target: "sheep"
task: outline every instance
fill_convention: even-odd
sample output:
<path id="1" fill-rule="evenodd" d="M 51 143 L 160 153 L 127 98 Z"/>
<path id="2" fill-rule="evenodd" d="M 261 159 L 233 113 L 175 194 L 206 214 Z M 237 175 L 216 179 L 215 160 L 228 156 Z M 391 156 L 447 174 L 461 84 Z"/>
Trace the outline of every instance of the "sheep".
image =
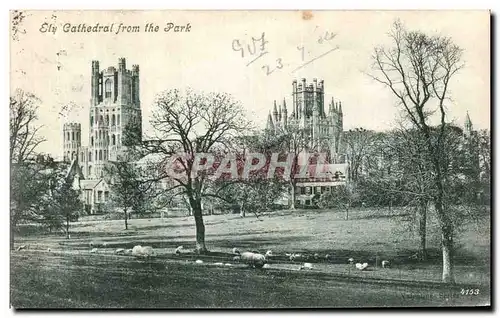
<path id="1" fill-rule="evenodd" d="M 132 250 L 132 255 L 138 257 L 144 257 L 148 258 L 149 257 L 156 256 L 156 254 L 152 247 L 150 246 L 146 246 L 142 247 L 141 245 L 136 245 Z"/>
<path id="2" fill-rule="evenodd" d="M 175 253 L 173 254 L 178 255 L 179 255 L 183 252 L 180 252 L 183 250 L 183 246 L 179 246 L 175 249 Z"/>
<path id="3" fill-rule="evenodd" d="M 216 266 L 224 266 L 224 263 L 220 262 L 218 262 L 213 264 Z"/>
<path id="4" fill-rule="evenodd" d="M 383 260 L 381 264 L 382 264 L 382 268 L 385 268 L 390 267 L 390 262 L 387 260 Z"/>
<path id="5" fill-rule="evenodd" d="M 267 262 L 267 258 L 272 255 L 272 251 L 267 251 L 265 255 L 263 255 L 259 253 L 249 252 L 245 252 L 240 255 L 239 259 L 246 263 L 250 266 L 254 268 L 262 268 Z"/>
<path id="6" fill-rule="evenodd" d="M 362 263 L 364 264 L 359 263 L 355 263 L 357 264 L 355 265 L 357 269 L 362 271 L 366 269 L 368 267 L 368 263 Z"/>
<path id="7" fill-rule="evenodd" d="M 353 264 L 354 260 L 353 258 L 349 258 L 348 261 L 349 264 Z"/>
<path id="8" fill-rule="evenodd" d="M 292 254 L 289 257 L 290 261 L 293 261 L 302 259 L 303 255 L 302 257 L 302 254 L 297 254 L 299 253 L 295 254 L 296 253 Z"/>
<path id="9" fill-rule="evenodd" d="M 47 248 L 47 252 L 51 252 L 51 248 Z"/>
<path id="10" fill-rule="evenodd" d="M 234 254 L 238 254 L 239 256 L 240 252 L 236 247 L 232 249 L 232 253 Z"/>
<path id="11" fill-rule="evenodd" d="M 124 254 L 125 250 L 124 248 L 119 248 L 115 250 L 115 254 Z"/>
<path id="12" fill-rule="evenodd" d="M 133 249 L 132 251 L 132 249 L 127 249 L 123 252 L 126 254 L 132 254 Z"/>
<path id="13" fill-rule="evenodd" d="M 311 270 L 312 268 L 312 264 L 310 263 L 305 263 L 300 267 L 301 271 L 302 269 L 306 269 Z"/>
<path id="14" fill-rule="evenodd" d="M 324 260 L 328 260 L 327 261 L 331 259 L 331 255 L 330 254 L 326 254 L 324 258 L 326 259 Z"/>
<path id="15" fill-rule="evenodd" d="M 313 257 L 314 257 L 315 260 L 319 259 L 319 254 L 317 253 L 315 253 Z"/>
<path id="16" fill-rule="evenodd" d="M 97 253 L 98 251 L 98 249 L 97 248 L 93 248 L 91 251 L 91 253 Z"/>
<path id="17" fill-rule="evenodd" d="M 232 264 L 228 263 L 223 264 L 226 266 L 232 266 Z"/>
<path id="18" fill-rule="evenodd" d="M 201 260 L 196 260 L 195 263 L 197 264 L 201 264 L 204 262 Z"/>

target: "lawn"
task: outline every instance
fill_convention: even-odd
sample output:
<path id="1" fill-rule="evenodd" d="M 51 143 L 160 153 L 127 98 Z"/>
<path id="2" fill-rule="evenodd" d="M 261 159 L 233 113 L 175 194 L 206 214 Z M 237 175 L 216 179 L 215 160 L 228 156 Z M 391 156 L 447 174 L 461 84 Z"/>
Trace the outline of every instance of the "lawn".
<path id="1" fill-rule="evenodd" d="M 29 244 L 29 249 L 12 253 L 11 295 L 14 306 L 21 307 L 57 306 L 82 307 L 221 307 L 356 306 L 383 306 L 485 304 L 489 302 L 490 260 L 490 231 L 488 214 L 474 222 L 465 222 L 457 239 L 456 268 L 457 286 L 451 288 L 438 284 L 440 277 L 439 235 L 434 222 L 430 222 L 428 241 L 430 259 L 426 264 L 417 263 L 409 258 L 418 248 L 418 238 L 407 227 L 408 215 L 401 211 L 373 210 L 352 210 L 349 220 L 345 221 L 343 212 L 318 210 L 294 211 L 280 211 L 257 218 L 252 215 L 242 218 L 237 215 L 214 215 L 205 217 L 207 246 L 212 253 L 206 256 L 197 256 L 190 252 L 195 246 L 194 219 L 187 217 L 156 219 L 131 219 L 129 230 L 124 230 L 123 220 L 73 223 L 69 241 L 61 236 L 34 234 L 21 236 L 15 244 Z M 243 250 L 274 251 L 267 270 L 254 270 L 232 261 L 231 251 L 233 247 Z M 117 256 L 112 253 L 117 248 L 131 248 L 138 244 L 154 246 L 159 256 L 151 261 L 138 260 L 129 256 Z M 299 270 L 301 262 L 291 262 L 284 253 L 318 253 L 319 259 L 312 259 L 313 269 L 309 271 Z M 350 258 L 371 264 L 368 271 L 358 271 L 346 261 Z M 465 297 L 459 294 L 461 288 L 479 288 L 481 297 Z M 90 253 L 89 242 L 104 244 L 96 253 Z M 175 248 L 181 244 L 187 252 L 178 257 L 172 255 Z M 380 261 L 391 260 L 391 268 L 380 268 Z M 232 263 L 230 267 L 216 267 L 215 262 Z M 204 264 L 195 264 L 196 259 L 204 260 Z M 332 257 L 328 260 L 323 259 L 326 254 Z"/>

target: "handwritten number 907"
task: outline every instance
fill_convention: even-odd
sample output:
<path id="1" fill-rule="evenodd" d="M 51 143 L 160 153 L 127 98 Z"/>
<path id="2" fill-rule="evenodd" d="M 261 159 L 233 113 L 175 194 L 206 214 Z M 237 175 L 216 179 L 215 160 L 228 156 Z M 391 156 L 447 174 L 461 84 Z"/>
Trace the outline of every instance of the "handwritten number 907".
<path id="1" fill-rule="evenodd" d="M 279 57 L 276 61 L 276 65 L 275 65 L 274 69 L 272 69 L 267 65 L 262 66 L 262 69 L 264 69 L 266 73 L 266 75 L 270 75 L 272 73 L 276 70 L 278 69 L 282 69 L 283 67 L 282 59 L 280 58 Z"/>

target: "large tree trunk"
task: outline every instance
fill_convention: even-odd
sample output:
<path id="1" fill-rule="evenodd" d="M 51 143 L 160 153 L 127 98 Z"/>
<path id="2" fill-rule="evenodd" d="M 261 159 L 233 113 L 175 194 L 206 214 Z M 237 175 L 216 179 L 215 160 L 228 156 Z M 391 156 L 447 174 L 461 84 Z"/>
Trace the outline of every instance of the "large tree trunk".
<path id="1" fill-rule="evenodd" d="M 128 218 L 127 209 L 124 209 L 124 218 L 125 226 L 125 230 L 128 230 Z"/>
<path id="2" fill-rule="evenodd" d="M 69 227 L 70 217 L 69 214 L 66 218 L 66 238 L 68 239 L 70 238 Z"/>
<path id="3" fill-rule="evenodd" d="M 246 216 L 244 208 L 244 204 L 242 203 L 240 206 L 240 217 L 244 217 Z"/>
<path id="4" fill-rule="evenodd" d="M 14 250 L 14 239 L 15 229 L 15 225 L 11 223 L 10 228 L 10 249 L 13 250 Z"/>
<path id="5" fill-rule="evenodd" d="M 202 212 L 201 205 L 201 199 L 190 199 L 191 206 L 193 214 L 195 219 L 196 233 L 196 249 L 197 253 L 202 254 L 206 254 L 207 250 L 205 243 L 205 229 Z"/>
<path id="6" fill-rule="evenodd" d="M 291 200 L 290 208 L 291 210 L 295 210 L 296 209 L 295 204 L 296 199 L 295 198 L 295 194 L 296 188 L 294 182 L 291 182 Z"/>
<path id="7" fill-rule="evenodd" d="M 426 241 L 427 209 L 427 205 L 428 203 L 426 199 L 421 199 L 423 200 L 420 200 L 417 214 L 418 222 L 418 232 L 420 240 L 419 257 L 420 261 L 425 261 L 427 258 Z"/>
<path id="8" fill-rule="evenodd" d="M 451 231 L 449 227 L 444 226 L 442 230 L 443 234 L 442 235 L 442 247 L 443 265 L 442 278 L 443 282 L 448 283 L 455 283 L 454 277 L 453 264 L 452 257 L 453 259 L 453 239 Z"/>

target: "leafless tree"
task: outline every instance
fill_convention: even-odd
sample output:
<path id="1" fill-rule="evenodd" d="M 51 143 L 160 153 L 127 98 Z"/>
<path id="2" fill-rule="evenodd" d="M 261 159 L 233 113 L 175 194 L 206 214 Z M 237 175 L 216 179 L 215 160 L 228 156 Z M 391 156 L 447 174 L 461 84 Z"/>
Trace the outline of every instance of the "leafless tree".
<path id="1" fill-rule="evenodd" d="M 39 136 L 39 131 L 41 127 L 36 124 L 39 99 L 31 93 L 28 93 L 18 89 L 13 96 L 10 97 L 10 164 L 16 163 L 20 164 L 25 162 L 28 160 L 34 160 L 35 156 L 35 150 L 45 139 Z"/>
<path id="2" fill-rule="evenodd" d="M 230 151 L 235 138 L 248 130 L 250 126 L 246 120 L 240 103 L 234 100 L 230 95 L 223 93 L 198 93 L 188 90 L 183 94 L 178 90 L 169 90 L 158 95 L 155 101 L 155 109 L 151 123 L 156 135 L 144 142 L 142 148 L 146 150 L 146 154 L 159 154 L 164 157 L 163 166 L 159 178 L 170 178 L 176 182 L 168 191 L 176 190 L 178 195 L 185 195 L 188 199 L 195 220 L 196 230 L 196 248 L 199 253 L 207 253 L 205 242 L 205 227 L 202 212 L 202 197 L 218 197 L 217 193 L 207 190 L 213 188 L 205 186 L 210 182 L 207 173 L 194 173 L 193 167 L 195 155 L 199 153 L 212 154 L 222 151 Z M 171 169 L 172 165 L 177 165 L 179 171 Z"/>
<path id="3" fill-rule="evenodd" d="M 374 73 L 370 76 L 389 89 L 396 98 L 399 106 L 403 111 L 412 127 L 416 129 L 422 136 L 425 143 L 425 149 L 429 159 L 428 167 L 432 172 L 432 201 L 439 220 L 442 237 L 442 243 L 443 265 L 442 278 L 444 282 L 454 282 L 453 267 L 453 240 L 454 232 L 452 215 L 445 199 L 445 193 L 444 184 L 446 177 L 443 170 L 444 144 L 444 136 L 447 125 L 446 118 L 446 103 L 449 99 L 449 89 L 450 81 L 457 72 L 463 67 L 462 58 L 462 49 L 453 43 L 451 38 L 435 35 L 428 35 L 419 31 L 410 31 L 405 28 L 400 21 L 396 21 L 388 35 L 392 42 L 390 47 L 376 47 L 372 56 Z M 437 127 L 437 135 L 432 133 L 431 116 L 437 116 L 439 123 Z"/>
<path id="4" fill-rule="evenodd" d="M 349 169 L 349 175 L 348 177 L 349 181 L 356 182 L 362 169 L 362 165 L 365 160 L 370 154 L 370 149 L 376 136 L 374 132 L 367 130 L 363 128 L 357 128 L 348 131 L 344 134 L 343 138 L 346 145 L 347 162 Z"/>

